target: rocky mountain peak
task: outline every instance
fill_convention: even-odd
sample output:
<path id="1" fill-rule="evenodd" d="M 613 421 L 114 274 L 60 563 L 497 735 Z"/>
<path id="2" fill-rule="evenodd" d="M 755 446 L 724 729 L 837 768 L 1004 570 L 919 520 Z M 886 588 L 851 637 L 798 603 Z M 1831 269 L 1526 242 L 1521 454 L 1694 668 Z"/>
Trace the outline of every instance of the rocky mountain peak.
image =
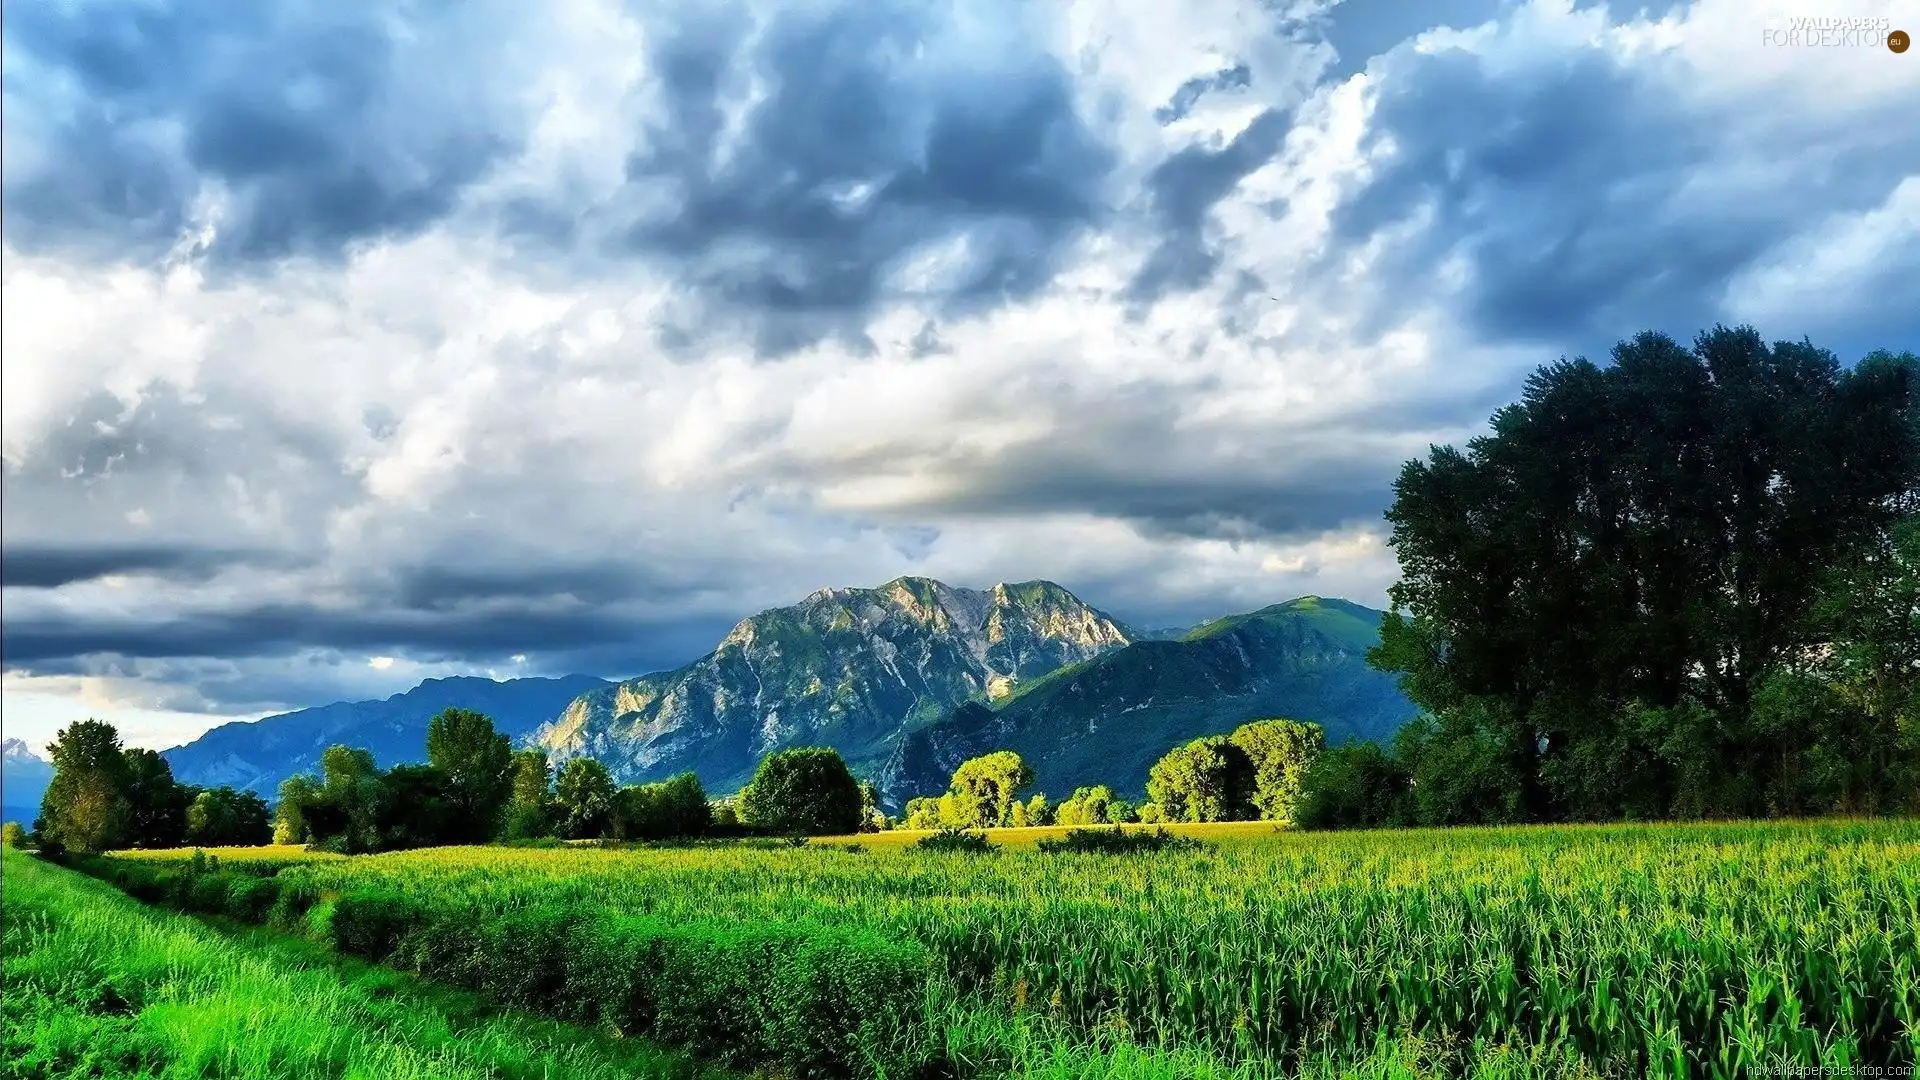
<path id="1" fill-rule="evenodd" d="M 626 780 L 646 780 L 695 766 L 709 783 L 738 784 L 765 751 L 804 743 L 834 746 L 856 760 L 883 757 L 909 726 L 936 718 L 963 701 L 1005 697 L 1016 685 L 1129 643 L 1126 628 L 1051 581 L 1003 584 L 980 590 L 956 587 L 928 577 L 902 576 L 872 588 L 819 588 L 795 605 L 763 611 L 736 624 L 712 653 L 677 671 L 653 674 L 585 694 L 529 740 L 559 759 L 590 753 Z"/>
<path id="2" fill-rule="evenodd" d="M 8 737 L 0 741 L 0 757 L 9 762 L 46 764 L 46 760 L 22 739 Z"/>

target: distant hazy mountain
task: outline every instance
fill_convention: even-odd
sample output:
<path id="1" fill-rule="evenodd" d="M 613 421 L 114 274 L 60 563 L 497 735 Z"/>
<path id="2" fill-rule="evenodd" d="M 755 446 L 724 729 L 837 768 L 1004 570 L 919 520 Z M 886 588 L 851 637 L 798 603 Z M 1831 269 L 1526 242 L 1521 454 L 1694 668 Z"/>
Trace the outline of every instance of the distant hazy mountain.
<path id="1" fill-rule="evenodd" d="M 1144 640 L 1058 671 L 991 705 L 969 702 L 933 722 L 917 724 L 880 771 L 879 780 L 892 806 L 913 795 L 941 793 L 960 761 L 1001 748 L 1017 751 L 1035 771 L 1035 787 L 1059 800 L 1081 785 L 1104 783 L 1129 796 L 1142 794 L 1151 764 L 1171 746 L 1203 735 L 1224 733 L 1252 718 L 1283 716 L 1320 723 L 1332 744 L 1351 737 L 1386 738 L 1415 712 L 1392 677 L 1367 667 L 1364 652 L 1377 642 L 1382 613 L 1344 600 L 1307 597 L 1206 624 L 1175 640 Z"/>
<path id="2" fill-rule="evenodd" d="M 32 750 L 24 741 L 14 738 L 0 739 L 0 820 L 16 820 L 30 828 L 37 814 L 42 797 L 53 776 L 52 765 Z"/>
<path id="3" fill-rule="evenodd" d="M 344 702 L 220 726 L 189 743 L 163 752 L 179 782 L 209 786 L 224 784 L 256 791 L 271 800 L 283 779 L 301 772 L 317 771 L 321 754 L 331 745 L 343 744 L 370 749 L 381 767 L 423 760 L 429 718 L 451 706 L 487 713 L 502 732 L 517 741 L 556 715 L 581 693 L 609 684 L 598 678 L 574 675 L 557 678 L 527 678 L 499 681 L 474 676 L 430 679 L 413 689 L 381 701 Z"/>
<path id="4" fill-rule="evenodd" d="M 1133 639 L 1123 626 L 1050 581 L 1003 584 L 978 592 L 923 578 L 904 577 L 875 588 L 821 589 L 796 605 L 762 612 L 737 624 L 712 653 L 684 667 L 589 691 L 530 739 L 557 760 L 584 755 L 598 758 L 622 781 L 649 781 L 692 768 L 713 792 L 731 792 L 745 783 L 763 754 L 792 745 L 826 745 L 840 750 L 861 772 L 874 773 L 891 757 L 909 725 L 933 723 L 963 701 L 1004 697 L 1031 680 L 1126 645 Z"/>

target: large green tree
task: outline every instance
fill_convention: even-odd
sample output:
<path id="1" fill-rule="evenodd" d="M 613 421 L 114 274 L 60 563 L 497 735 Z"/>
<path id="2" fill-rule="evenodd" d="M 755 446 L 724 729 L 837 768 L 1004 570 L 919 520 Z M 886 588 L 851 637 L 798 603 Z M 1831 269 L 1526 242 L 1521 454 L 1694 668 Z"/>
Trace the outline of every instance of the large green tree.
<path id="1" fill-rule="evenodd" d="M 941 802 L 941 816 L 944 824 L 964 828 L 1006 827 L 1013 824 L 1014 809 L 1019 803 L 1019 792 L 1033 782 L 1033 771 L 1015 752 L 997 751 L 963 762 L 953 774 L 947 796 Z"/>
<path id="2" fill-rule="evenodd" d="M 364 749 L 335 744 L 322 753 L 322 776 L 314 788 L 315 798 L 301 813 L 312 843 L 343 853 L 360 853 L 376 851 L 382 847 L 379 826 L 384 788 L 381 775 L 370 752 Z"/>
<path id="3" fill-rule="evenodd" d="M 273 843 L 287 845 L 308 843 L 313 839 L 307 820 L 308 811 L 320 798 L 320 789 L 317 780 L 309 774 L 298 774 L 284 780 L 279 787 L 274 813 Z"/>
<path id="4" fill-rule="evenodd" d="M 1303 796 L 1295 811 L 1294 824 L 1307 829 L 1331 829 L 1405 825 L 1413 819 L 1408 805 L 1413 784 L 1401 758 L 1370 740 L 1353 740 L 1327 749 L 1309 766 L 1303 785 Z"/>
<path id="5" fill-rule="evenodd" d="M 1114 806 L 1119 801 L 1108 785 L 1092 785 L 1078 788 L 1054 809 L 1053 824 L 1064 826 L 1081 826 L 1115 823 Z"/>
<path id="6" fill-rule="evenodd" d="M 1802 654 L 1825 573 L 1891 527 L 1920 460 L 1911 411 L 1917 382 L 1914 358 L 1879 354 L 1851 370 L 1809 343 L 1766 343 L 1751 329 L 1715 328 L 1688 348 L 1652 332 L 1616 346 L 1610 366 L 1565 359 L 1532 375 L 1519 402 L 1494 414 L 1490 432 L 1460 448 L 1440 447 L 1402 469 L 1388 517 L 1402 572 L 1374 659 L 1436 721 L 1420 752 L 1477 766 L 1471 777 L 1433 765 L 1426 771 L 1455 780 L 1456 806 L 1423 791 L 1419 816 L 1443 821 L 1482 816 L 1490 783 L 1512 788 L 1499 812 L 1520 818 L 1615 816 L 1630 804 L 1652 814 L 1761 814 L 1781 755 L 1754 723 L 1754 703 L 1765 679 Z"/>
<path id="7" fill-rule="evenodd" d="M 132 782 L 117 729 L 105 722 L 87 718 L 60 730 L 49 748 L 54 775 L 44 795 L 35 833 L 43 847 L 50 850 L 68 849 L 85 853 L 96 853 L 126 843 L 133 808 L 128 793 Z"/>
<path id="8" fill-rule="evenodd" d="M 1794 815 L 1920 813 L 1920 519 L 1908 518 L 1834 568 L 1815 609 L 1810 646 L 1766 681 L 1756 701 L 1754 729 L 1776 749 L 1777 767 L 1764 796 L 1770 812 Z"/>
<path id="9" fill-rule="evenodd" d="M 198 791 L 184 814 L 186 839 L 193 845 L 206 847 L 247 846 L 268 843 L 273 831 L 268 808 L 264 800 L 251 791 L 239 791 L 227 785 Z"/>
<path id="10" fill-rule="evenodd" d="M 1253 819 L 1259 815 L 1255 802 L 1255 765 L 1245 751 L 1224 735 L 1199 738 L 1166 753 L 1149 771 L 1148 794 L 1167 822 L 1209 822 Z"/>
<path id="11" fill-rule="evenodd" d="M 427 761 L 446 777 L 446 796 L 454 811 L 451 840 L 473 842 L 491 839 L 496 833 L 512 789 L 514 766 L 511 744 L 486 715 L 462 708 L 448 708 L 430 719 L 427 737 Z"/>
<path id="12" fill-rule="evenodd" d="M 1324 731 L 1319 725 L 1282 718 L 1254 720 L 1236 729 L 1229 737 L 1229 741 L 1247 755 L 1254 769 L 1252 800 L 1262 820 L 1289 821 L 1300 798 L 1305 773 L 1325 745 Z"/>
<path id="13" fill-rule="evenodd" d="M 452 782 L 443 770 L 433 765 L 401 764 L 381 775 L 381 796 L 376 807 L 375 825 L 380 850 L 397 850 L 471 842 L 477 829 L 462 806 L 455 801 Z"/>
<path id="14" fill-rule="evenodd" d="M 553 769 L 544 751 L 530 748 L 514 754 L 510 792 L 502 830 L 503 835 L 507 840 L 526 839 L 550 835 L 553 827 Z"/>
<path id="15" fill-rule="evenodd" d="M 739 807 L 742 818 L 756 828 L 787 835 L 829 835 L 853 833 L 861 826 L 862 798 L 859 784 L 838 752 L 824 747 L 796 747 L 772 753 L 760 761 L 753 779 L 740 794 Z"/>
<path id="16" fill-rule="evenodd" d="M 159 849 L 179 846 L 185 838 L 187 829 L 187 809 L 197 792 L 177 783 L 167 761 L 150 749 L 129 748 L 124 751 L 127 782 L 128 816 L 126 842 L 129 846 Z"/>
<path id="17" fill-rule="evenodd" d="M 611 833 L 616 838 L 626 840 L 659 840 L 689 838 L 704 835 L 712 824 L 712 813 L 709 801 L 695 774 L 688 771 L 663 782 L 625 787 L 618 792 L 613 803 Z"/>
<path id="18" fill-rule="evenodd" d="M 604 765 L 592 758 L 577 757 L 567 760 L 560 770 L 556 780 L 555 812 L 560 836 L 569 839 L 585 839 L 605 837 L 610 829 L 616 793 L 615 784 Z"/>

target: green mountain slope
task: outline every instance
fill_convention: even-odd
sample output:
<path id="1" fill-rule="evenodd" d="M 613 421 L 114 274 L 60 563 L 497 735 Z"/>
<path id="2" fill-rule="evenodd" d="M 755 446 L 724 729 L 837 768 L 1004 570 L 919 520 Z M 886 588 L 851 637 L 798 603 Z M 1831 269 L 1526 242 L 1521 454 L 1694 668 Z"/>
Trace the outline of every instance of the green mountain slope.
<path id="1" fill-rule="evenodd" d="M 1016 750 L 1036 772 L 1036 788 L 1060 799 L 1082 784 L 1106 783 L 1131 796 L 1143 792 L 1149 768 L 1170 746 L 1199 736 L 1225 732 L 1250 719 L 1281 715 L 1322 724 L 1331 743 L 1352 737 L 1385 738 L 1413 714 L 1414 708 L 1399 692 L 1393 678 L 1367 667 L 1363 654 L 1377 641 L 1381 612 L 1342 600 L 1307 597 L 1205 624 L 1176 640 L 1143 640 L 1061 670 L 992 705 L 969 701 L 934 722 L 916 724 L 882 768 L 879 778 L 891 804 L 944 790 L 954 768 L 969 757 L 999 749 Z"/>
<path id="2" fill-rule="evenodd" d="M 676 671 L 652 674 L 588 692 L 528 739 L 558 762 L 581 754 L 598 758 L 623 782 L 650 781 L 692 768 L 712 792 L 733 791 L 745 782 L 764 753 L 792 745 L 826 745 L 838 749 L 863 772 L 872 773 L 892 756 L 903 733 L 914 725 L 934 722 L 964 701 L 1002 698 L 1027 681 L 1130 643 L 1126 628 L 1050 581 L 1003 584 L 984 591 L 955 588 L 927 578 L 903 577 L 874 589 L 822 589 L 796 605 L 760 613 L 737 624 L 712 653 Z"/>

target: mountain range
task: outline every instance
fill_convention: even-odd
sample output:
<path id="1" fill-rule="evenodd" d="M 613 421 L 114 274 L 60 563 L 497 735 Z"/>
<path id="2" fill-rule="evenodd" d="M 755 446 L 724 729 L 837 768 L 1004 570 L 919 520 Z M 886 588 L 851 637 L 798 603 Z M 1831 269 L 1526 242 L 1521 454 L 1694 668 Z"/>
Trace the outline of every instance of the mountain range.
<path id="1" fill-rule="evenodd" d="M 743 785 L 766 752 L 790 745 L 824 745 L 838 749 L 858 773 L 872 774 L 912 726 L 935 723 L 963 701 L 1006 697 L 1023 683 L 1128 644 L 1133 639 L 1122 624 L 1049 581 L 1002 584 L 985 591 L 956 588 L 925 578 L 902 577 L 874 589 L 821 589 L 796 605 L 763 612 L 739 622 L 712 653 L 678 670 L 647 675 L 585 694 L 531 740 L 555 759 L 593 755 L 623 780 L 649 782 L 692 768 L 712 791 L 732 791 Z"/>
<path id="2" fill-rule="evenodd" d="M 219 726 L 187 744 L 162 752 L 179 782 L 207 786 L 227 785 L 253 791 L 272 801 L 282 780 L 301 772 L 318 772 L 321 754 L 331 745 L 345 744 L 370 750 L 381 767 L 424 760 L 429 719 L 446 708 L 457 707 L 486 713 L 509 738 L 520 741 L 583 693 L 607 685 L 605 680 L 580 674 L 562 677 L 500 680 L 464 676 L 430 679 L 408 691 L 377 701 L 343 702 Z"/>
<path id="3" fill-rule="evenodd" d="M 787 745 L 831 745 L 881 788 L 884 804 L 897 810 L 910 796 L 941 792 L 960 760 L 997 749 L 1016 749 L 1035 768 L 1037 785 L 1058 797 L 1083 784 L 1106 782 L 1122 792 L 1143 792 L 1149 765 L 1174 743 L 1228 730 L 1247 720 L 1279 714 L 1322 723 L 1331 739 L 1386 737 L 1414 712 L 1391 677 L 1367 667 L 1364 653 L 1377 639 L 1381 613 L 1350 602 L 1309 597 L 1182 631 L 1136 632 L 1051 582 L 1029 582 L 973 591 L 922 578 L 901 578 L 875 589 L 822 589 L 795 606 L 764 612 L 739 623 L 712 654 L 676 671 L 652 674 L 587 693 L 529 740 L 554 759 L 592 755 L 628 782 L 652 781 L 690 768 L 713 791 L 733 791 L 747 781 L 761 755 Z"/>
<path id="4" fill-rule="evenodd" d="M 739 621 L 712 652 L 682 667 L 616 682 L 581 676 L 545 679 L 438 678 L 382 701 L 341 703 L 221 727 L 164 754 L 182 782 L 250 788 L 272 798 L 283 778 L 317 768 L 321 751 L 336 743 L 367 747 L 383 766 L 423 759 L 427 719 L 450 705 L 486 712 L 519 745 L 542 748 L 557 765 L 577 755 L 598 758 L 621 782 L 647 782 L 692 769 L 715 794 L 737 791 L 767 752 L 795 745 L 831 745 L 897 809 L 910 796 L 940 792 L 960 760 L 996 749 L 1015 749 L 1036 769 L 1036 786 L 1056 799 L 1094 782 L 1137 796 L 1152 762 L 1174 744 L 1264 716 L 1284 715 L 1323 724 L 1330 740 L 1387 737 L 1414 712 L 1391 678 L 1366 666 L 1365 650 L 1377 641 L 1381 612 L 1342 600 L 1307 597 L 1188 629 L 1136 630 L 1050 581 L 1031 581 L 975 590 L 904 576 L 875 588 L 829 588 Z"/>

